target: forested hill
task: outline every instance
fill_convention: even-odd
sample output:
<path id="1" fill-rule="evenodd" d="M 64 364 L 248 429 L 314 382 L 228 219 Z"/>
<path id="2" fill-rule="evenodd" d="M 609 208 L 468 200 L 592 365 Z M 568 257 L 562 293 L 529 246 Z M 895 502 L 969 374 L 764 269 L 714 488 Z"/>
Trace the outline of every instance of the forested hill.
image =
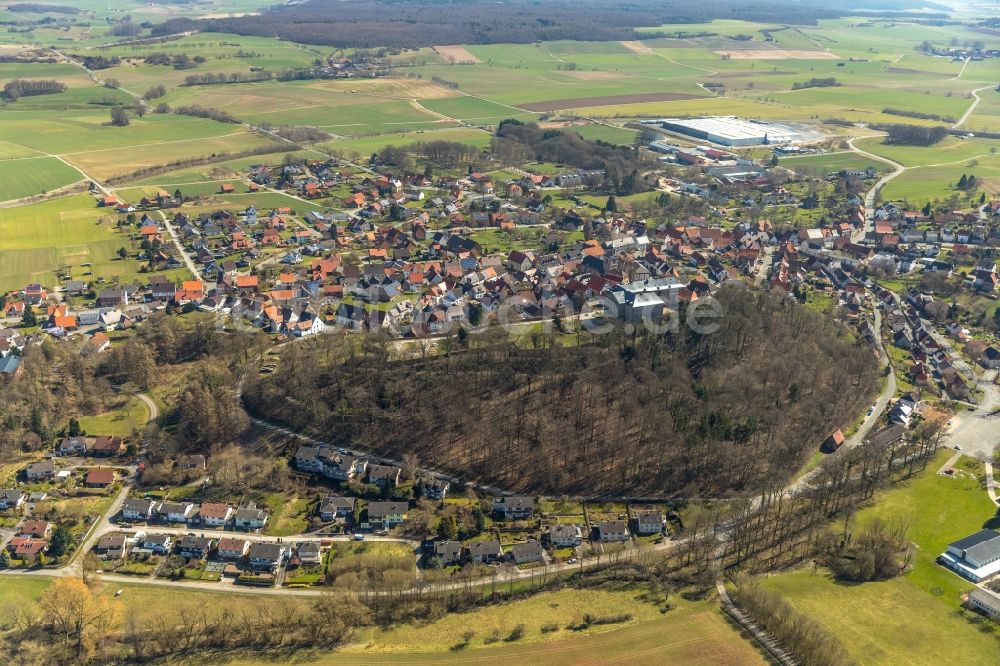
<path id="1" fill-rule="evenodd" d="M 853 421 L 869 402 L 878 385 L 877 363 L 870 348 L 852 341 L 837 324 L 786 299 L 726 289 L 718 294 L 726 314 L 719 333 L 702 336 L 686 331 L 678 335 L 602 336 L 596 344 L 570 348 L 524 349 L 505 343 L 480 343 L 449 355 L 404 362 L 386 360 L 387 345 L 372 344 L 345 359 L 343 338 L 331 335 L 287 347 L 278 371 L 248 387 L 244 394 L 249 411 L 358 449 L 399 457 L 408 452 L 417 455 L 421 464 L 515 490 L 555 494 L 716 496 L 786 481 L 832 430 Z"/>
<path id="2" fill-rule="evenodd" d="M 484 0 L 453 2 L 445 0 L 311 0 L 302 3 L 281 5 L 261 15 L 198 21 L 175 19 L 155 27 L 153 34 L 165 35 L 196 29 L 216 32 L 278 37 L 295 42 L 343 47 L 385 47 L 412 48 L 450 44 L 524 43 L 555 40 L 609 41 L 636 39 L 635 27 L 654 27 L 666 24 L 700 23 L 716 19 L 738 19 L 780 24 L 812 25 L 819 19 L 847 15 L 852 5 L 871 7 L 860 0 L 832 6 L 818 1 L 806 2 L 719 0 L 708 3 L 690 3 L 679 0 L 612 0 L 596 2 L 514 0 L 501 3 Z M 878 8 L 907 9 L 905 0 L 880 0 Z"/>

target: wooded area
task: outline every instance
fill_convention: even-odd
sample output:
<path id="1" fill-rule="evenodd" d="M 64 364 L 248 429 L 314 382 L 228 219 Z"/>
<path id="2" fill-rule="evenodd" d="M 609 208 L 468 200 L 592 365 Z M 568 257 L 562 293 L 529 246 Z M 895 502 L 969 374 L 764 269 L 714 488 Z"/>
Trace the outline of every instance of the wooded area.
<path id="1" fill-rule="evenodd" d="M 810 24 L 821 18 L 832 18 L 843 14 L 844 10 L 816 4 L 788 4 L 771 0 L 748 5 L 731 1 L 693 5 L 676 0 L 627 2 L 620 0 L 603 3 L 578 3 L 562 0 L 537 3 L 524 0 L 503 4 L 477 0 L 458 4 L 436 0 L 369 0 L 347 3 L 330 0 L 312 0 L 301 4 L 279 6 L 261 15 L 206 20 L 174 19 L 155 27 L 153 35 L 167 35 L 196 29 L 234 34 L 278 37 L 302 43 L 368 48 L 379 46 L 413 48 L 443 44 L 529 43 L 564 39 L 594 41 L 630 40 L 639 38 L 634 27 L 682 23 L 699 23 L 717 19 L 740 19 L 753 21 Z M 644 33 L 643 38 L 658 37 L 656 33 Z"/>
<path id="2" fill-rule="evenodd" d="M 870 349 L 845 337 L 839 326 L 790 301 L 725 289 L 719 292 L 726 323 L 713 335 L 699 335 L 685 329 L 676 335 L 605 335 L 579 347 L 521 348 L 503 341 L 472 341 L 466 351 L 414 361 L 390 362 L 387 345 L 369 344 L 362 353 L 346 355 L 336 337 L 288 347 L 277 372 L 247 388 L 244 397 L 251 412 L 332 438 L 335 442 L 391 456 L 413 453 L 432 467 L 518 491 L 601 496 L 712 496 L 756 489 L 788 478 L 829 432 L 855 419 L 877 387 L 877 365 Z"/>

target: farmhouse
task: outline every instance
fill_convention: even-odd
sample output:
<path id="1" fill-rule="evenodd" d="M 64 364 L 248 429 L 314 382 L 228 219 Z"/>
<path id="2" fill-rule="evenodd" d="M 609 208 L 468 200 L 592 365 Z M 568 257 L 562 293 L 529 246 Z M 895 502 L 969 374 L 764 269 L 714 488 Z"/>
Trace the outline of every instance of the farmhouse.
<path id="1" fill-rule="evenodd" d="M 52 478 L 58 470 L 54 462 L 50 460 L 46 460 L 40 462 L 34 463 L 28 466 L 26 470 L 26 477 L 29 482 L 35 482 Z"/>
<path id="2" fill-rule="evenodd" d="M 48 544 L 47 540 L 26 536 L 18 536 L 10 539 L 7 548 L 14 558 L 28 562 L 32 562 L 44 551 Z"/>
<path id="3" fill-rule="evenodd" d="M 55 451 L 56 455 L 64 456 L 77 455 L 85 455 L 87 451 L 87 441 L 82 437 L 68 437 L 61 440 L 57 445 Z"/>
<path id="4" fill-rule="evenodd" d="M 368 482 L 373 484 L 381 488 L 394 488 L 398 486 L 400 477 L 402 471 L 397 467 L 373 464 L 368 467 Z"/>
<path id="5" fill-rule="evenodd" d="M 212 503 L 206 502 L 201 505 L 198 512 L 199 518 L 202 524 L 210 526 L 223 526 L 227 524 L 232 517 L 235 511 L 233 507 L 225 503 Z"/>
<path id="6" fill-rule="evenodd" d="M 102 536 L 99 540 L 95 549 L 98 554 L 104 555 L 107 559 L 112 560 L 122 559 L 125 556 L 128 540 L 127 536 L 123 533 L 113 533 Z"/>
<path id="7" fill-rule="evenodd" d="M 183 557 L 197 560 L 204 559 L 212 549 L 216 542 L 214 539 L 206 537 L 186 535 L 177 542 L 176 549 L 178 554 Z"/>
<path id="8" fill-rule="evenodd" d="M 52 529 L 51 523 L 43 520 L 28 520 L 23 523 L 20 529 L 20 536 L 33 537 L 43 539 L 48 536 Z"/>
<path id="9" fill-rule="evenodd" d="M 355 498 L 351 497 L 326 496 L 320 499 L 318 510 L 318 514 L 321 519 L 325 521 L 332 521 L 345 518 L 353 514 L 355 503 Z"/>
<path id="10" fill-rule="evenodd" d="M 656 534 L 662 532 L 663 528 L 663 517 L 659 510 L 643 510 L 635 512 L 635 522 L 637 534 L 644 535 Z"/>
<path id="11" fill-rule="evenodd" d="M 173 536 L 167 534 L 153 534 L 145 537 L 142 543 L 142 548 L 149 550 L 158 555 L 165 555 L 170 553 L 174 544 Z"/>
<path id="12" fill-rule="evenodd" d="M 450 487 L 449 482 L 438 479 L 425 479 L 422 486 L 424 497 L 431 500 L 444 500 Z"/>
<path id="13" fill-rule="evenodd" d="M 186 502 L 175 502 L 166 501 L 161 502 L 157 510 L 158 517 L 165 522 L 176 523 L 186 523 L 189 518 L 194 514 L 196 508 L 194 504 Z"/>
<path id="14" fill-rule="evenodd" d="M 89 449 L 89 453 L 96 457 L 113 457 L 121 454 L 124 450 L 124 441 L 121 437 L 113 436 L 97 436 Z"/>

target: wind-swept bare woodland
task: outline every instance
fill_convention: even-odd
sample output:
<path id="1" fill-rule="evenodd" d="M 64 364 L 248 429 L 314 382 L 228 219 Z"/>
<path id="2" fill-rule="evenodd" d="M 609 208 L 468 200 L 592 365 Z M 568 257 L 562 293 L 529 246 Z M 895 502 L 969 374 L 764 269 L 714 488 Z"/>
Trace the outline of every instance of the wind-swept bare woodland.
<path id="1" fill-rule="evenodd" d="M 332 335 L 287 347 L 278 371 L 247 386 L 244 396 L 250 412 L 313 432 L 336 443 L 393 456 L 413 453 L 426 465 L 515 490 L 605 496 L 709 496 L 753 490 L 789 477 L 830 431 L 854 420 L 878 387 L 877 365 L 871 348 L 852 339 L 841 326 L 789 300 L 724 288 L 718 295 L 726 315 L 714 335 L 698 335 L 683 328 L 678 334 L 610 334 L 574 347 L 547 347 L 544 341 L 529 348 L 471 337 L 449 354 L 394 362 L 389 344 L 372 341 L 359 351 Z"/>

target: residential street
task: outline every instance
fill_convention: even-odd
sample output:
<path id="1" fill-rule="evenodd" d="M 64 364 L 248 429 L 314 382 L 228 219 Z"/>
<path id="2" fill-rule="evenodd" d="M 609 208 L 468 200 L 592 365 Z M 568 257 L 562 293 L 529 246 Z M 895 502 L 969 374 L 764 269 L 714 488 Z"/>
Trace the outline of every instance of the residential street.
<path id="1" fill-rule="evenodd" d="M 854 447 L 863 443 L 872 429 L 876 424 L 882 414 L 888 407 L 890 400 L 895 396 L 897 388 L 895 373 L 890 371 L 886 378 L 885 385 L 876 402 L 875 407 L 871 414 L 866 416 L 856 432 L 845 440 L 845 446 Z M 879 353 L 881 367 L 891 366 L 881 338 L 881 310 L 875 307 L 873 326 L 877 335 L 876 342 Z"/>

